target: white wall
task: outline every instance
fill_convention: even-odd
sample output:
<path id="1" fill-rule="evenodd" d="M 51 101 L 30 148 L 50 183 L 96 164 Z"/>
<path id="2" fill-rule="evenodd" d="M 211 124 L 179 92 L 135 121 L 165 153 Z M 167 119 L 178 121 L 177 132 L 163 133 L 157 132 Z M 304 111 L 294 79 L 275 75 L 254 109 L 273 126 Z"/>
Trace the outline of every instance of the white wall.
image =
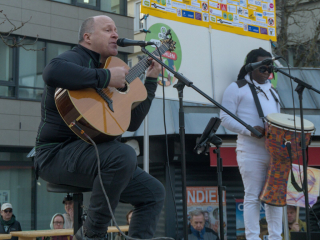
<path id="1" fill-rule="evenodd" d="M 270 52 L 271 52 L 271 46 L 269 41 L 254 38 L 220 31 L 216 30 L 213 30 L 211 35 L 212 37 L 212 45 L 213 49 L 212 53 L 213 59 L 213 70 L 214 74 L 213 81 L 213 92 L 215 101 L 221 102 L 223 93 L 227 86 L 232 82 L 237 80 L 237 76 L 239 72 L 241 67 L 243 66 L 246 55 L 253 49 L 261 47 Z"/>
<path id="2" fill-rule="evenodd" d="M 189 79 L 198 88 L 220 103 L 225 89 L 231 82 L 236 81 L 237 76 L 240 69 L 244 62 L 245 56 L 250 50 L 261 47 L 268 51 L 272 51 L 269 41 L 254 38 L 230 33 L 206 28 L 202 27 L 149 16 L 148 21 L 148 28 L 157 23 L 162 23 L 170 26 L 177 35 L 181 45 L 182 56 L 182 60 L 179 72 Z M 184 101 L 200 103 L 211 103 L 195 91 L 189 87 L 185 87 L 184 94 Z M 171 86 L 167 86 L 165 90 L 166 99 L 171 99 L 178 100 L 177 90 Z M 159 86 L 156 93 L 156 97 L 162 98 L 162 87 Z M 212 47 L 210 49 L 210 40 Z"/>
<path id="3" fill-rule="evenodd" d="M 181 73 L 191 81 L 196 86 L 212 97 L 212 79 L 210 67 L 211 66 L 209 42 L 209 32 L 207 28 L 177 22 L 165 19 L 160 19 L 149 15 L 148 22 L 148 29 L 155 23 L 162 23 L 168 25 L 177 35 L 181 45 L 182 59 L 181 65 L 179 71 Z M 204 98 L 197 94 L 193 89 L 186 87 L 184 91 L 184 101 L 201 102 L 207 102 Z M 171 85 L 165 88 L 166 99 L 178 99 L 177 90 Z M 162 98 L 162 87 L 159 86 L 156 93 L 156 96 Z"/>

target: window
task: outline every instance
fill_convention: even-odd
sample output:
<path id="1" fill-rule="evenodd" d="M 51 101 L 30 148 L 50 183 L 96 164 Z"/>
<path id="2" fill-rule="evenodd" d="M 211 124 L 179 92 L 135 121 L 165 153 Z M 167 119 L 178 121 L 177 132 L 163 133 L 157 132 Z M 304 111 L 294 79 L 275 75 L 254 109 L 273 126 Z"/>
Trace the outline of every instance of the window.
<path id="1" fill-rule="evenodd" d="M 103 11 L 109 12 L 126 16 L 127 14 L 127 0 L 50 0 L 53 1 L 64 3 L 81 7 L 86 8 Z"/>
<path id="2" fill-rule="evenodd" d="M 134 27 L 134 31 L 139 31 L 139 30 L 144 28 L 144 20 L 140 20 L 142 17 L 143 19 L 143 14 L 141 12 L 141 2 L 136 2 L 135 7 L 135 16 L 134 23 L 135 21 Z"/>
<path id="3" fill-rule="evenodd" d="M 33 44 L 26 47 L 34 50 L 26 50 L 20 47 L 18 48 L 10 48 L 0 41 L 0 98 L 20 99 L 40 101 L 41 99 L 45 83 L 42 78 L 43 70 L 50 60 L 68 50 L 71 49 L 72 44 L 62 44 L 39 40 L 34 44 L 34 39 L 25 39 L 24 44 Z M 128 62 L 127 53 L 119 52 L 117 56 L 125 62 Z M 37 50 L 44 48 L 44 50 Z"/>
<path id="4" fill-rule="evenodd" d="M 13 50 L 14 49 L 10 48 L 1 41 L 0 42 L 0 96 L 10 97 L 14 97 L 15 96 L 13 78 L 13 73 L 12 69 L 13 63 Z"/>
<path id="5" fill-rule="evenodd" d="M 100 0 L 100 10 L 103 11 L 111 12 L 113 13 L 122 15 L 127 16 L 127 0 L 116 0 L 108 1 Z"/>
<path id="6" fill-rule="evenodd" d="M 20 47 L 19 52 L 19 79 L 18 86 L 19 84 L 18 93 L 18 98 L 23 99 L 41 99 L 41 95 L 44 87 L 44 83 L 42 79 L 42 72 L 46 64 L 45 59 L 45 51 L 28 51 Z M 39 41 L 30 47 L 34 49 L 41 49 L 45 47 L 45 42 Z M 35 41 L 31 40 L 26 40 L 24 44 L 31 44 Z"/>
<path id="7" fill-rule="evenodd" d="M 117 57 L 124 61 L 124 62 L 128 62 L 128 55 L 129 54 L 125 53 L 118 52 L 118 53 Z"/>
<path id="8" fill-rule="evenodd" d="M 54 43 L 38 40 L 35 44 L 33 39 L 25 39 L 23 43 L 27 45 L 26 47 L 34 50 L 26 50 L 20 47 L 18 48 L 10 48 L 0 41 L 0 97 L 2 98 L 21 99 L 36 100 L 40 101 L 43 92 L 44 84 L 42 77 L 42 73 L 45 66 L 51 59 L 68 50 L 71 49 L 71 45 Z M 37 50 L 44 48 L 44 50 Z"/>
<path id="9" fill-rule="evenodd" d="M 1 205 L 5 202 L 10 202 L 13 207 L 13 213 L 16 217 L 17 221 L 19 221 L 23 230 L 32 230 L 31 221 L 31 199 L 32 190 L 31 192 L 32 184 L 32 167 L 20 167 L 16 166 L 8 167 L 4 166 L 0 168 L 1 175 L 0 173 L 1 189 L 0 188 L 1 201 Z"/>
<path id="10" fill-rule="evenodd" d="M 77 0 L 76 3 L 79 4 L 84 4 L 90 6 L 97 6 L 97 1 L 95 0 Z"/>
<path id="11" fill-rule="evenodd" d="M 37 187 L 36 185 L 37 191 L 37 218 L 36 216 L 37 221 L 36 225 L 38 230 L 50 229 L 50 221 L 55 213 L 65 213 L 64 204 L 61 202 L 63 202 L 63 198 L 68 194 L 66 193 L 56 193 L 48 192 L 47 189 L 47 182 L 39 178 L 37 181 Z"/>
<path id="12" fill-rule="evenodd" d="M 72 0 L 52 0 L 55 1 L 64 3 L 71 4 Z"/>
<path id="13" fill-rule="evenodd" d="M 8 148 L 0 147 L 0 179 L 1 183 L 0 194 L 0 204 L 7 202 L 11 203 L 13 207 L 13 213 L 16 217 L 17 221 L 19 221 L 23 230 L 29 230 L 34 229 L 34 205 L 32 204 L 34 180 L 33 163 L 30 159 L 26 158 L 27 152 L 31 149 Z"/>
<path id="14" fill-rule="evenodd" d="M 0 151 L 0 161 L 29 161 L 31 160 L 27 158 L 27 154 L 29 153 L 17 151 L 14 152 L 10 151 Z"/>
<path id="15" fill-rule="evenodd" d="M 132 59 L 128 59 L 127 64 L 131 69 L 132 67 Z"/>
<path id="16" fill-rule="evenodd" d="M 50 221 L 53 215 L 58 212 L 63 213 L 65 212 L 62 202 L 67 193 L 47 193 L 46 182 L 41 179 L 35 180 L 35 175 L 33 166 L 34 164 L 31 158 L 27 158 L 28 153 L 31 152 L 29 148 L 8 148 L 0 146 L 0 179 L 1 183 L 0 194 L 0 203 L 1 205 L 6 202 L 10 202 L 13 206 L 13 213 L 21 225 L 23 231 L 45 229 L 50 229 Z"/>
<path id="17" fill-rule="evenodd" d="M 49 63 L 50 60 L 66 51 L 71 49 L 71 47 L 70 45 L 66 45 L 55 43 L 47 43 L 46 50 L 46 63 Z"/>

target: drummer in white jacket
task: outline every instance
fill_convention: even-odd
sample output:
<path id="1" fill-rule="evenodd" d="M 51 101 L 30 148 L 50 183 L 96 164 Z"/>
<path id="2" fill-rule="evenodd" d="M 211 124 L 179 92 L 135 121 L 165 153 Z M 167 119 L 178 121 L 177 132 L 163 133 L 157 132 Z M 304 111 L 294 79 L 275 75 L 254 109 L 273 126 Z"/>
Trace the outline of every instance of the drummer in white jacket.
<path id="1" fill-rule="evenodd" d="M 259 196 L 264 184 L 270 160 L 270 156 L 264 145 L 265 137 L 259 139 L 243 126 L 223 111 L 221 110 L 220 115 L 222 122 L 222 126 L 233 132 L 238 133 L 237 146 L 236 150 L 237 154 L 237 160 L 244 186 L 244 212 L 245 232 L 247 240 L 260 240 L 259 236 L 260 232 L 259 220 L 260 216 L 260 203 Z M 268 79 L 271 73 L 270 69 L 265 65 L 249 73 L 246 72 L 245 67 L 248 63 L 258 62 L 267 58 L 271 58 L 271 54 L 260 47 L 248 53 L 245 64 L 241 69 L 238 76 L 238 81 L 231 83 L 224 92 L 222 103 L 223 106 L 248 124 L 252 126 L 264 135 L 264 125 L 262 120 L 259 116 L 252 92 L 248 83 L 252 84 L 257 94 L 262 110 L 264 117 L 271 113 L 279 113 L 280 109 L 279 98 Z M 269 240 L 281 240 L 282 226 L 282 208 L 268 205 L 265 205 L 266 218 L 268 224 Z"/>

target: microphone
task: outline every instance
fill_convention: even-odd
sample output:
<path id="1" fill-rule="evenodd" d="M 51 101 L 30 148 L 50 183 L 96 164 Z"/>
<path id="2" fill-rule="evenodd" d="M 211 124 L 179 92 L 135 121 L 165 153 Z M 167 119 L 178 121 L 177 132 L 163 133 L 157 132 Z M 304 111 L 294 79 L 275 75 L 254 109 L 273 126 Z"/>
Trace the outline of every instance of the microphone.
<path id="1" fill-rule="evenodd" d="M 126 38 L 119 38 L 117 41 L 117 45 L 121 47 L 134 46 L 139 46 L 144 47 L 150 45 L 155 45 L 155 43 L 153 42 L 140 41 L 128 39 Z"/>
<path id="2" fill-rule="evenodd" d="M 274 57 L 272 58 L 268 58 L 263 60 L 263 61 L 252 63 L 247 64 L 245 67 L 246 72 L 250 72 L 264 65 L 268 65 L 272 63 L 274 63 L 272 62 L 282 57 Z"/>

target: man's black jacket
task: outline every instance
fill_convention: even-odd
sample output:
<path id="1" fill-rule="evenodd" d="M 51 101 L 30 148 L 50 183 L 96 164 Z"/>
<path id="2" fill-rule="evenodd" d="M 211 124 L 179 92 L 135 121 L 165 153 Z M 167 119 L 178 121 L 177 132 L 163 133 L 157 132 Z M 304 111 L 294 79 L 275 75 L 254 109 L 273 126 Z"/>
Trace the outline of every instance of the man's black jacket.
<path id="1" fill-rule="evenodd" d="M 8 234 L 12 231 L 22 231 L 21 226 L 19 222 L 15 220 L 8 228 L 5 232 L 5 229 L 2 223 L 0 221 L 0 234 Z M 18 240 L 18 237 L 12 237 L 11 240 Z"/>
<path id="2" fill-rule="evenodd" d="M 96 53 L 80 45 L 79 45 L 71 50 L 65 52 L 50 61 L 43 71 L 43 79 L 46 84 L 42 97 L 41 108 L 41 119 L 36 140 L 36 144 L 37 148 L 47 146 L 55 143 L 59 143 L 72 140 L 77 140 L 78 138 L 66 124 L 61 117 L 55 105 L 54 97 L 55 89 L 60 88 L 72 90 L 87 88 L 103 88 L 108 86 L 110 79 L 110 71 L 106 69 L 100 68 L 100 54 Z M 128 131 L 134 131 L 138 129 L 149 110 L 157 87 L 156 79 L 152 78 L 147 78 L 145 84 L 148 94 L 147 99 L 145 100 L 132 110 L 131 115 L 131 122 Z"/>
<path id="3" fill-rule="evenodd" d="M 311 211 L 310 212 L 310 227 L 312 232 L 320 232 L 320 196 L 318 196 L 317 201 L 313 206 Z"/>

